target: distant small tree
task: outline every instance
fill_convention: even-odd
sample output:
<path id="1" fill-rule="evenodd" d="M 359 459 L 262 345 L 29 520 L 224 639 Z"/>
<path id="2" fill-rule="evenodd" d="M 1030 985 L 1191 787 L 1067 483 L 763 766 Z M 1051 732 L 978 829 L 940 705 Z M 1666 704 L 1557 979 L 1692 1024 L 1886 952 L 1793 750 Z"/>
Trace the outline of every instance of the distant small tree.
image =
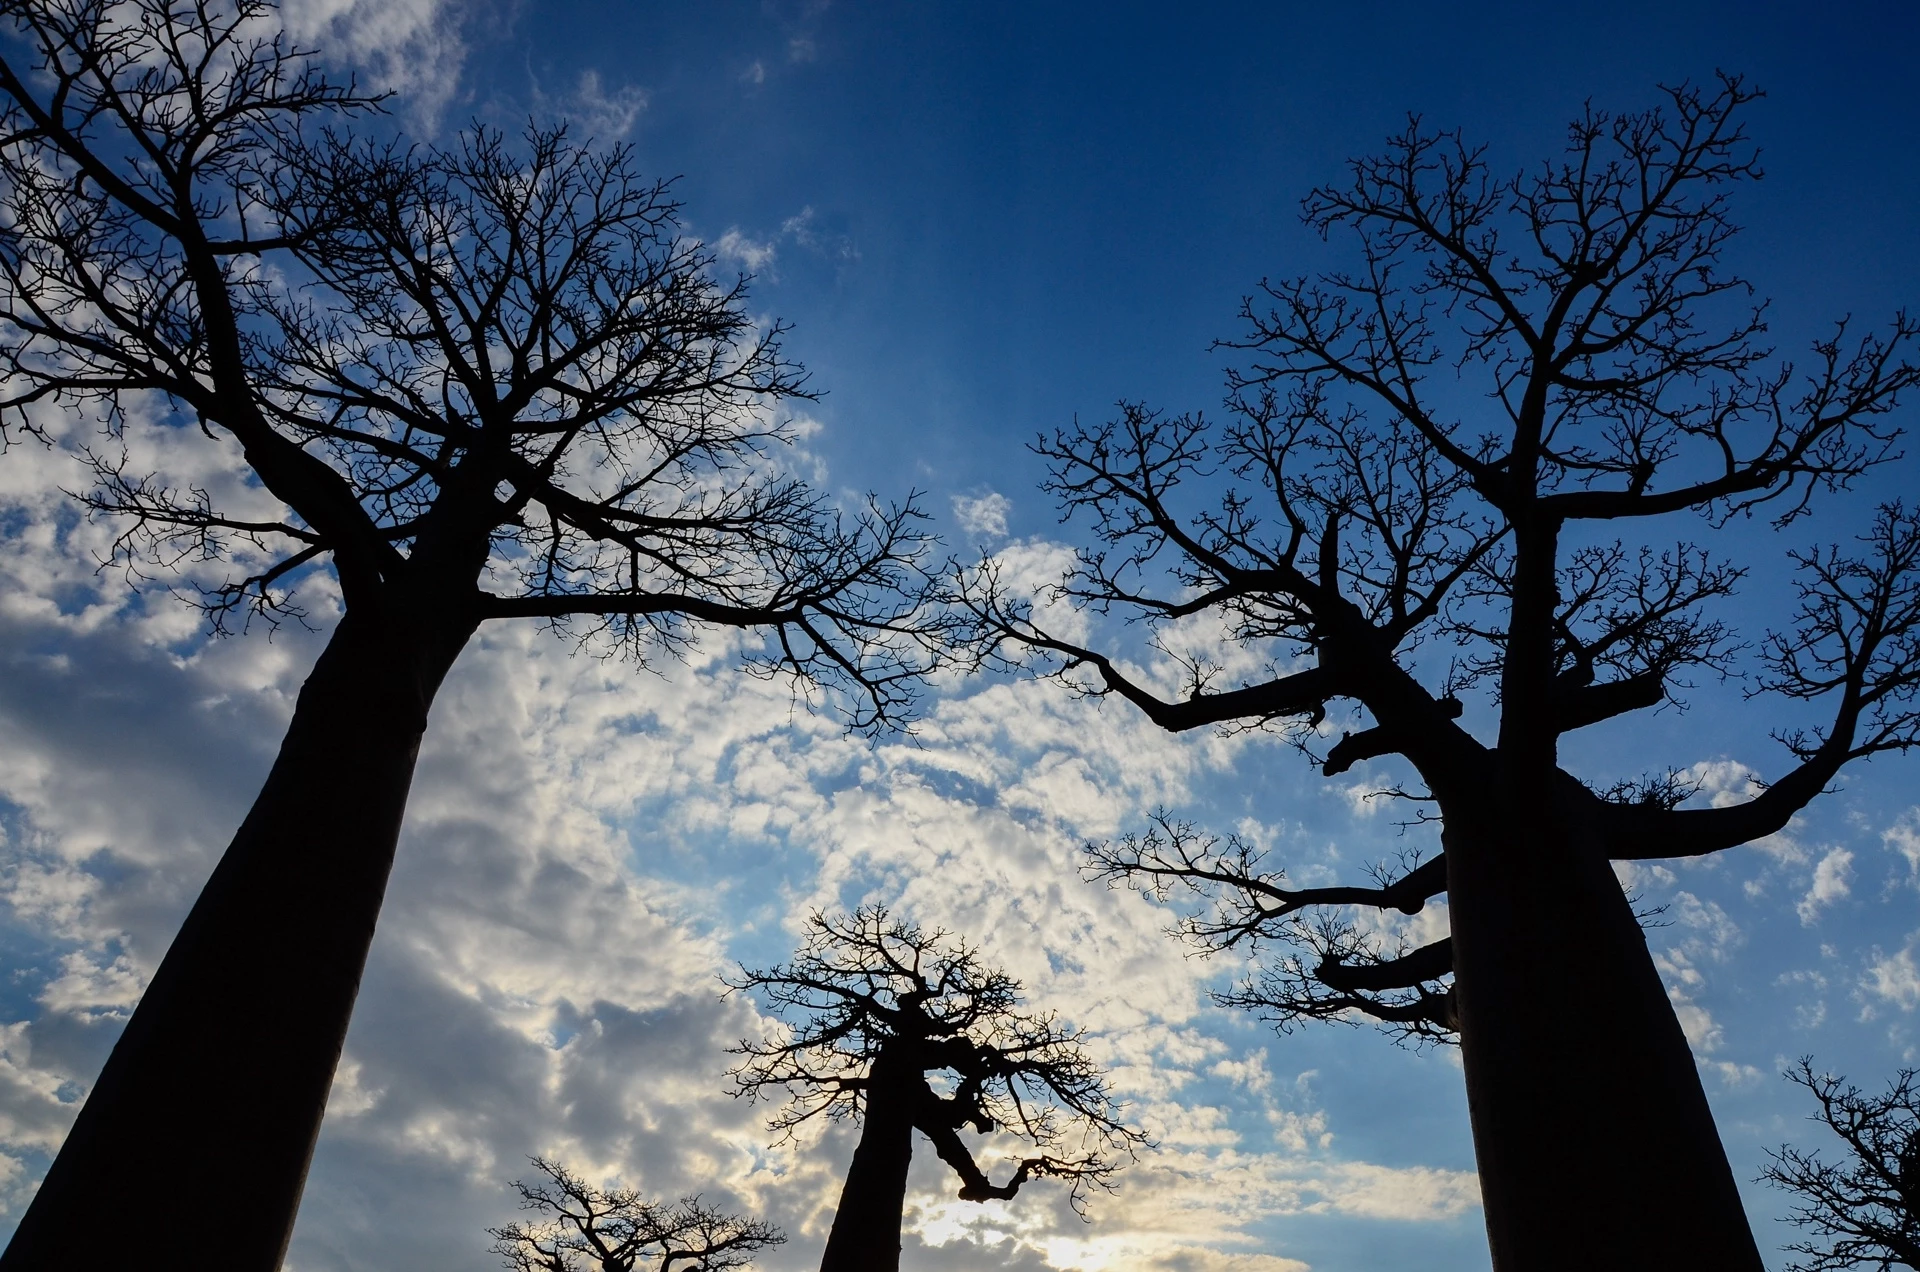
<path id="1" fill-rule="evenodd" d="M 863 1126 L 821 1265 L 822 1272 L 897 1268 L 913 1130 L 921 1131 L 960 1180 L 962 1200 L 1011 1199 L 1036 1176 L 1065 1180 L 1079 1209 L 1088 1185 L 1108 1187 L 1115 1151 L 1130 1153 L 1145 1137 L 1123 1123 L 1100 1070 L 1086 1054 L 1077 1032 L 1060 1024 L 1054 1014 L 1018 1011 L 1020 983 L 984 965 L 974 949 L 943 931 L 923 932 L 874 906 L 839 919 L 814 914 L 805 943 L 793 963 L 762 970 L 742 968 L 729 987 L 753 994 L 789 1027 L 784 1035 L 769 1041 L 744 1040 L 733 1050 L 745 1058 L 732 1072 L 738 1093 L 755 1100 L 783 1091 L 788 1103 L 770 1124 L 785 1137 L 816 1118 L 858 1120 Z M 1017 1159 L 1005 1183 L 994 1184 L 958 1133 L 1008 1131 L 1041 1151 Z"/>
<path id="2" fill-rule="evenodd" d="M 512 1182 L 525 1208 L 541 1218 L 487 1230 L 496 1239 L 492 1248 L 514 1272 L 633 1272 L 637 1268 L 657 1272 L 716 1272 L 749 1266 L 756 1252 L 784 1243 L 785 1237 L 771 1225 L 722 1212 L 694 1196 L 669 1204 L 644 1200 L 634 1189 L 599 1190 L 558 1163 L 536 1157 L 531 1162 L 546 1179 Z"/>
<path id="3" fill-rule="evenodd" d="M 1920 1090 L 1915 1069 L 1900 1069 L 1883 1096 L 1870 1096 L 1841 1077 L 1815 1072 L 1810 1058 L 1804 1056 L 1784 1076 L 1811 1092 L 1821 1107 L 1813 1117 L 1843 1139 L 1852 1160 L 1831 1164 L 1815 1153 L 1784 1145 L 1770 1152 L 1771 1162 L 1759 1178 L 1799 1196 L 1789 1220 L 1812 1231 L 1818 1239 L 1787 1246 L 1788 1251 L 1806 1258 L 1791 1265 L 1792 1272 L 1832 1272 L 1863 1267 L 1920 1269 Z"/>

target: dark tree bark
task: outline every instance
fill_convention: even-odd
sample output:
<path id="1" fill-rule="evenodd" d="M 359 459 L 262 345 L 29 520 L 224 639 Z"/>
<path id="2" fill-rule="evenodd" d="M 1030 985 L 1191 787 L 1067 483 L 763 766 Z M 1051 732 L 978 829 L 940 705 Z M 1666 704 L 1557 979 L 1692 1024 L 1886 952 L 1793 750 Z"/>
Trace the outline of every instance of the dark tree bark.
<path id="1" fill-rule="evenodd" d="M 954 577 L 955 600 L 973 614 L 981 663 L 1046 670 L 1090 696 L 1119 695 L 1174 733 L 1208 725 L 1282 729 L 1331 776 L 1379 759 L 1402 766 L 1387 795 L 1414 799 L 1440 830 L 1440 853 L 1378 868 L 1370 885 L 1296 887 L 1250 843 L 1206 836 L 1161 812 L 1150 830 L 1089 847 L 1091 874 L 1156 895 L 1204 898 L 1182 927 L 1203 950 L 1253 952 L 1254 974 L 1219 1001 L 1259 1012 L 1285 1031 L 1304 1021 L 1372 1019 L 1406 1039 L 1459 1042 L 1494 1265 L 1498 1271 L 1759 1269 L 1761 1263 L 1691 1054 L 1613 862 L 1717 853 L 1778 831 L 1851 761 L 1920 745 L 1920 517 L 1898 502 L 1879 507 L 1856 552 L 1825 546 L 1795 553 L 1801 602 L 1789 625 L 1760 641 L 1758 688 L 1831 710 L 1826 726 L 1783 735 L 1792 765 L 1750 800 L 1726 808 L 1681 808 L 1695 789 L 1673 771 L 1602 789 L 1561 768 L 1559 738 L 1666 702 L 1689 669 L 1730 672 L 1739 642 L 1704 610 L 1745 574 L 1699 545 L 1605 542 L 1601 531 L 1688 511 L 1718 521 L 1771 509 L 1781 529 L 1896 454 L 1900 431 L 1886 418 L 1920 379 L 1911 355 L 1920 325 L 1899 313 L 1887 332 L 1856 337 L 1841 322 L 1800 369 L 1773 360 L 1746 282 L 1721 272 L 1731 186 L 1758 173 L 1738 116 L 1756 92 L 1730 76 L 1713 89 L 1671 88 L 1661 110 L 1575 119 L 1563 156 L 1509 179 L 1492 174 L 1483 151 L 1418 121 L 1304 203 L 1311 228 L 1354 232 L 1359 262 L 1352 271 L 1266 283 L 1248 302 L 1223 425 L 1123 401 L 1119 419 L 1038 440 L 1065 513 L 1089 515 L 1096 540 L 1061 583 L 1035 597 L 1010 593 L 991 559 Z M 1140 681 L 1113 652 L 1050 631 L 1040 601 L 1143 618 L 1185 679 L 1175 696 Z M 1450 935 L 1417 948 L 1404 921 L 1444 894 Z M 1485 407 L 1452 416 L 1460 392 L 1429 385 L 1436 368 L 1471 384 Z M 1250 653 L 1269 664 L 1267 679 L 1229 683 L 1223 668 Z M 1462 721 L 1473 690 L 1497 724 L 1483 735 Z M 1318 728 L 1337 710 L 1356 726 L 1327 746 Z"/>
<path id="2" fill-rule="evenodd" d="M 891 1055 L 885 1047 L 871 1070 L 861 1134 L 845 1180 L 820 1267 L 822 1272 L 896 1272 L 900 1265 L 904 1201 L 913 1148 L 914 1106 L 924 1080 L 920 1071 L 896 1048 Z"/>
<path id="3" fill-rule="evenodd" d="M 292 1229 L 286 1221 L 300 1194 L 390 871 L 421 737 L 435 691 L 471 630 L 471 623 L 416 634 L 384 629 L 355 613 L 341 622 L 302 690 L 292 721 L 269 778 L 149 984 L 41 1188 L 42 1197 L 113 1196 L 117 1212 L 146 1232 L 177 1225 L 184 1196 L 217 1188 L 224 1201 L 220 1259 L 235 1269 L 277 1267 Z M 124 1257 L 107 1252 L 93 1265 L 61 1205 L 35 1203 L 26 1213 L 0 1261 L 7 1268 L 120 1266 Z"/>
<path id="4" fill-rule="evenodd" d="M 1530 835 L 1522 824 L 1450 824 L 1445 838 L 1457 1021 L 1486 1220 L 1495 1267 L 1759 1269 L 1760 1259 L 1689 1048 L 1637 920 L 1592 832 L 1581 829 L 1577 802 Z"/>

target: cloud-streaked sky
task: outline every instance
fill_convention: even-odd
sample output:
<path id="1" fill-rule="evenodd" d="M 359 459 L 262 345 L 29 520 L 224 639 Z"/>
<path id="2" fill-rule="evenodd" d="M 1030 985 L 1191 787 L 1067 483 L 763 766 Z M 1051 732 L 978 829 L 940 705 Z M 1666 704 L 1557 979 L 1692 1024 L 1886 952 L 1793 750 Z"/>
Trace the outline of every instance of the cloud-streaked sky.
<path id="1" fill-rule="evenodd" d="M 1334 1025 L 1281 1037 L 1206 1000 L 1238 967 L 1191 959 L 1163 935 L 1165 910 L 1079 879 L 1080 844 L 1138 826 L 1155 805 L 1269 843 L 1299 879 L 1347 873 L 1402 846 L 1394 812 L 1364 797 L 1393 777 L 1385 766 L 1321 781 L 1277 738 L 1165 737 L 1116 703 L 1097 709 L 1052 685 L 969 678 L 941 682 L 915 738 L 862 742 L 733 669 L 725 640 L 655 674 L 583 656 L 532 626 L 497 625 L 475 640 L 437 702 L 396 870 L 288 1264 L 295 1270 L 489 1267 L 485 1229 L 515 1216 L 506 1184 L 538 1152 L 666 1196 L 694 1191 L 774 1220 L 792 1237 L 763 1267 L 816 1264 L 852 1132 L 774 1148 L 759 1110 L 726 1096 L 724 1047 L 762 1025 L 751 1002 L 720 997 L 720 970 L 785 957 L 809 908 L 874 902 L 967 935 L 1088 1034 L 1156 1144 L 1081 1221 L 1043 1184 L 1011 1205 L 958 1203 L 925 1145 L 916 1156 L 906 1267 L 1264 1272 L 1486 1267 L 1457 1058 Z M 396 110 L 421 135 L 561 113 L 680 182 L 688 228 L 755 281 L 753 309 L 795 324 L 789 347 L 825 388 L 803 458 L 836 490 L 923 488 L 954 548 L 990 547 L 1028 578 L 1057 571 L 1079 529 L 1057 525 L 1024 441 L 1127 396 L 1182 410 L 1216 405 L 1224 363 L 1207 349 L 1253 284 L 1337 259 L 1294 221 L 1297 198 L 1417 111 L 1490 144 L 1502 169 L 1544 158 L 1580 104 L 1641 109 L 1659 81 L 1744 71 L 1770 92 L 1751 117 L 1769 176 L 1739 195 L 1738 265 L 1774 300 L 1773 339 L 1794 350 L 1846 313 L 1874 323 L 1920 296 L 1920 175 L 1908 89 L 1920 22 L 1908 6 L 1697 5 L 1258 6 L 1022 5 L 877 6 L 748 0 L 707 4 L 302 0 L 287 15 L 303 38 L 398 94 Z M 132 1002 L 261 780 L 321 635 L 286 629 L 210 642 L 186 606 L 93 567 L 114 529 L 82 521 L 58 490 L 82 480 L 67 450 L 26 445 L 0 461 L 0 1228 L 18 1214 Z M 1778 837 L 1707 861 L 1638 867 L 1630 882 L 1664 918 L 1650 934 L 1741 1179 L 1784 1137 L 1818 1142 L 1780 1069 L 1803 1052 L 1870 1085 L 1920 1055 L 1920 831 L 1913 758 L 1850 771 L 1837 792 Z M 1662 763 L 1695 770 L 1704 800 L 1735 798 L 1783 766 L 1775 708 L 1708 682 L 1679 710 L 1593 729 L 1571 760 L 1600 781 Z M 1784 608 L 1780 537 L 1735 526 L 1722 543 L 1757 568 L 1725 615 L 1753 637 Z M 236 456 L 189 431 L 135 432 L 149 465 L 247 500 Z M 1747 1187 L 1763 1251 L 1787 1239 L 1780 1197 Z M 1852 533 L 1854 508 L 1839 504 L 1791 544 Z M 1910 459 L 1867 492 L 1912 490 Z"/>

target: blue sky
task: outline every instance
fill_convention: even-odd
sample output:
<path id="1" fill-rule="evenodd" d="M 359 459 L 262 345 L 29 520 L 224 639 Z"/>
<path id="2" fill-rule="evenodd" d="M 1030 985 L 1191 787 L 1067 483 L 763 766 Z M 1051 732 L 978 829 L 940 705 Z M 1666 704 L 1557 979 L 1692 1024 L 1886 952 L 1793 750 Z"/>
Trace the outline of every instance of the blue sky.
<path id="1" fill-rule="evenodd" d="M 944 682 L 915 744 L 868 745 L 789 709 L 781 691 L 731 674 L 724 642 L 659 678 L 579 657 L 538 631 L 501 626 L 474 644 L 438 703 L 397 873 L 289 1264 L 294 1269 L 485 1267 L 485 1227 L 513 1217 L 503 1182 L 539 1151 L 664 1194 L 698 1190 L 775 1218 L 794 1238 L 766 1267 L 812 1266 L 851 1139 L 769 1150 L 759 1113 L 725 1098 L 722 1047 L 758 1025 L 751 1004 L 716 997 L 718 969 L 782 956 L 808 906 L 876 901 L 977 937 L 1045 1002 L 1083 1020 L 1158 1143 L 1080 1223 L 1044 1188 L 1009 1208 L 959 1204 L 922 1151 L 911 1199 L 909 1265 L 1235 1272 L 1486 1267 L 1458 1067 L 1449 1051 L 1405 1052 L 1366 1030 L 1330 1026 L 1282 1038 L 1205 1002 L 1230 967 L 1185 960 L 1149 904 L 1078 881 L 1077 844 L 1138 825 L 1155 804 L 1264 838 L 1305 872 L 1352 870 L 1398 846 L 1394 817 L 1359 798 L 1387 769 L 1322 782 L 1273 740 L 1162 737 L 1117 707 L 1095 711 L 1044 685 Z M 1637 110 L 1661 82 L 1737 70 L 1769 90 L 1750 118 L 1769 175 L 1740 194 L 1737 263 L 1775 303 L 1774 338 L 1797 349 L 1843 313 L 1873 322 L 1920 298 L 1920 177 L 1909 88 L 1920 20 L 1908 6 L 1709 5 L 1232 7 L 788 3 L 464 5 L 447 0 L 301 0 L 288 20 L 332 56 L 400 92 L 395 108 L 416 133 L 567 113 L 584 132 L 631 143 L 650 172 L 679 175 L 688 228 L 756 277 L 754 311 L 794 323 L 789 347 L 824 389 L 805 457 L 835 490 L 922 488 L 955 547 L 985 546 L 1034 573 L 1056 565 L 1078 530 L 1058 527 L 1025 441 L 1128 396 L 1183 410 L 1216 406 L 1225 363 L 1207 349 L 1259 278 L 1311 271 L 1340 258 L 1295 222 L 1297 200 L 1416 111 L 1487 143 L 1504 169 L 1546 156 L 1580 103 Z M 79 523 L 54 490 L 75 483 L 62 450 L 0 456 L 0 952 L 0 1199 L 16 1214 L 124 1014 L 263 774 L 318 637 L 205 641 L 187 610 L 91 569 L 111 529 Z M 1650 936 L 1696 1048 L 1737 1173 L 1750 1180 L 1771 1143 L 1817 1139 L 1779 1069 L 1802 1052 L 1870 1084 L 1920 1055 L 1920 819 L 1911 758 L 1866 767 L 1771 844 L 1634 877 L 1667 921 Z M 1686 711 L 1594 729 L 1569 758 L 1596 779 L 1670 762 L 1729 799 L 1781 766 L 1773 707 L 1703 685 Z M 1737 525 L 1720 542 L 1757 568 L 1726 616 L 1754 634 L 1782 609 L 1781 537 Z M 232 456 L 183 434 L 141 441 L 154 465 L 246 496 Z M 1747 1190 L 1763 1251 L 1786 1239 L 1778 1197 Z M 1849 534 L 1862 499 L 1790 533 L 1792 543 Z M 1875 478 L 1869 496 L 1912 489 L 1911 459 Z"/>

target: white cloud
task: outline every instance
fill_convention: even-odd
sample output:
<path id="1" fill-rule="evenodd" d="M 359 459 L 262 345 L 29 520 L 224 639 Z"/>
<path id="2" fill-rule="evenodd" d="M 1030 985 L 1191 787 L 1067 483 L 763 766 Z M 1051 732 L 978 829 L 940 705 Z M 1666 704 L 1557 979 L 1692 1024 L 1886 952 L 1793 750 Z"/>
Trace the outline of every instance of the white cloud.
<path id="1" fill-rule="evenodd" d="M 711 244 L 718 259 L 746 272 L 761 274 L 778 282 L 778 273 L 773 269 L 779 258 L 781 241 L 786 240 L 812 254 L 845 262 L 856 261 L 860 256 L 849 237 L 825 237 L 814 229 L 814 209 L 806 206 L 800 213 L 785 219 L 777 233 L 764 238 L 756 238 L 736 226 L 730 227 Z"/>
<path id="2" fill-rule="evenodd" d="M 445 0 L 285 0 L 281 10 L 284 26 L 304 45 L 317 48 L 328 61 L 352 66 L 362 73 L 364 86 L 403 94 L 402 106 L 430 129 L 457 94 L 468 51 L 461 27 L 462 7 Z"/>
<path id="3" fill-rule="evenodd" d="M 145 979 L 124 953 L 109 957 L 96 951 L 74 951 L 61 960 L 61 973 L 45 985 L 38 996 L 40 1003 L 53 1012 L 70 1014 L 89 1019 L 103 1017 L 122 1019 L 129 1015 L 145 986 Z"/>
<path id="4" fill-rule="evenodd" d="M 582 72 L 575 90 L 567 104 L 567 113 L 583 127 L 584 138 L 606 143 L 625 139 L 649 104 L 649 94 L 640 86 L 629 84 L 610 90 L 605 87 L 598 71 L 589 69 Z"/>
<path id="5" fill-rule="evenodd" d="M 1389 805 L 1394 795 L 1396 788 L 1390 784 L 1364 780 L 1343 785 L 1337 789 L 1353 815 L 1362 818 L 1372 818 Z"/>
<path id="6" fill-rule="evenodd" d="M 1854 853 L 1842 847 L 1832 847 L 1819 861 L 1814 871 L 1809 889 L 1796 908 L 1802 924 L 1810 926 L 1817 921 L 1820 910 L 1850 895 L 1849 875 Z"/>
<path id="7" fill-rule="evenodd" d="M 1008 519 L 1012 506 L 1011 500 L 997 492 L 990 491 L 980 496 L 953 496 L 952 505 L 955 518 L 964 532 L 978 537 L 996 539 L 1005 537 L 1008 532 Z"/>
<path id="8" fill-rule="evenodd" d="M 1876 950 L 1867 968 L 1862 988 L 1868 994 L 1908 1012 L 1920 1005 L 1920 964 L 1915 960 L 1917 937 L 1908 942 L 1904 948 L 1888 956 Z"/>
<path id="9" fill-rule="evenodd" d="M 1677 1018 L 1690 1047 L 1698 1055 L 1708 1054 L 1718 1049 L 1724 1040 L 1724 1032 L 1706 1008 L 1693 1001 L 1681 990 L 1669 988 L 1669 995 Z"/>
<path id="10" fill-rule="evenodd" d="M 1268 1254 L 1233 1253 L 1199 1247 L 1185 1247 L 1156 1257 L 1144 1267 L 1154 1272 L 1310 1272 L 1310 1265 L 1301 1261 Z"/>
<path id="11" fill-rule="evenodd" d="M 1333 1210 L 1372 1218 L 1410 1221 L 1457 1216 L 1480 1205 L 1477 1177 L 1468 1172 L 1418 1168 L 1393 1168 L 1361 1163 L 1346 1163 L 1333 1173 L 1328 1203 Z"/>
<path id="12" fill-rule="evenodd" d="M 719 258 L 748 272 L 760 272 L 772 264 L 778 255 L 776 242 L 752 240 L 735 227 L 727 230 L 714 244 L 714 249 Z"/>
<path id="13" fill-rule="evenodd" d="M 1898 820 L 1883 833 L 1882 840 L 1888 849 L 1900 855 L 1908 864 L 1910 881 L 1920 886 L 1920 808 L 1909 808 Z"/>
<path id="14" fill-rule="evenodd" d="M 1759 772 L 1738 761 L 1724 758 L 1697 762 L 1688 769 L 1686 775 L 1700 788 L 1695 798 L 1704 796 L 1711 807 L 1721 808 L 1744 803 L 1763 792 Z"/>
<path id="15" fill-rule="evenodd" d="M 1265 1094 L 1271 1089 L 1272 1076 L 1267 1066 L 1267 1052 L 1264 1047 L 1237 1059 L 1223 1059 L 1213 1064 L 1208 1071 L 1212 1076 L 1224 1078 L 1235 1085 L 1257 1094 Z"/>
<path id="16" fill-rule="evenodd" d="M 1752 1089 L 1764 1081 L 1766 1076 L 1758 1067 L 1748 1064 L 1717 1060 L 1702 1060 L 1700 1068 L 1717 1078 L 1723 1087 L 1736 1090 Z"/>

